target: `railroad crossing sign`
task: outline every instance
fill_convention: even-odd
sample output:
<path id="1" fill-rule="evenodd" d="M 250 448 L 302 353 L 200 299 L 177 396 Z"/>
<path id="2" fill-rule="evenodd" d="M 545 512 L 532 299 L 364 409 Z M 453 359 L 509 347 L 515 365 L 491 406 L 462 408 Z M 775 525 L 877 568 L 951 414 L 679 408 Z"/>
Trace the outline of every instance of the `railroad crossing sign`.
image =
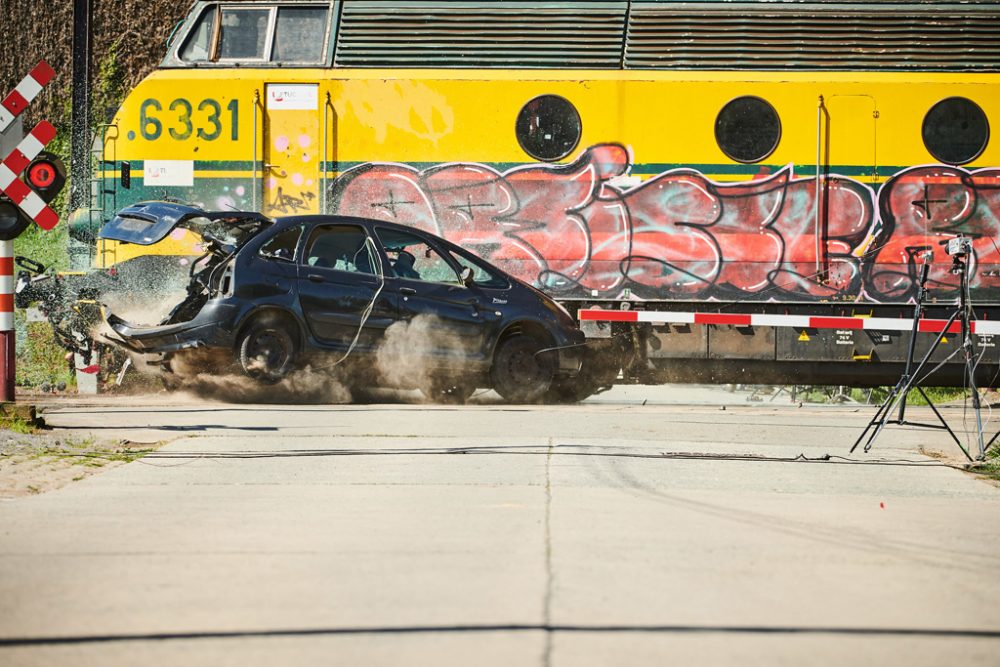
<path id="1" fill-rule="evenodd" d="M 39 122 L 3 160 L 0 164 L 0 193 L 7 196 L 23 213 L 45 230 L 51 230 L 58 222 L 58 217 L 34 189 L 53 185 L 50 175 L 55 176 L 57 169 L 54 163 L 47 170 L 29 170 L 29 182 L 22 181 L 19 177 L 29 166 L 42 150 L 55 136 L 55 129 L 47 120 Z M 55 72 L 43 59 L 0 103 L 0 132 L 5 131 L 53 77 Z M 38 179 L 37 183 L 31 182 L 33 173 Z"/>
<path id="2" fill-rule="evenodd" d="M 15 400 L 15 352 L 13 276 L 13 240 L 33 221 L 45 230 L 51 230 L 58 222 L 58 215 L 46 204 L 63 188 L 64 174 L 61 163 L 57 157 L 42 153 L 42 149 L 55 137 L 56 131 L 52 124 L 43 120 L 34 127 L 0 163 L 0 401 L 11 402 Z M 52 68 L 43 60 L 0 102 L 0 135 L 4 132 L 54 76 Z"/>
<path id="3" fill-rule="evenodd" d="M 41 90 L 54 76 L 54 71 L 43 59 L 7 96 L 0 104 L 0 132 L 4 132 L 17 116 L 25 109 Z"/>

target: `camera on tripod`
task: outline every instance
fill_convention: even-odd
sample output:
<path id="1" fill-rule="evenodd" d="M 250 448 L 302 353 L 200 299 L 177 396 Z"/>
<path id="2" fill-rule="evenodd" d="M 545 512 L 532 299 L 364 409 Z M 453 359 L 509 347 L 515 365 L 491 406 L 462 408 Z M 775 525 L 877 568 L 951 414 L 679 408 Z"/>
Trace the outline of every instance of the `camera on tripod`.
<path id="1" fill-rule="evenodd" d="M 972 238 L 959 235 L 944 242 L 942 242 L 948 255 L 957 258 L 966 257 L 972 253 Z"/>

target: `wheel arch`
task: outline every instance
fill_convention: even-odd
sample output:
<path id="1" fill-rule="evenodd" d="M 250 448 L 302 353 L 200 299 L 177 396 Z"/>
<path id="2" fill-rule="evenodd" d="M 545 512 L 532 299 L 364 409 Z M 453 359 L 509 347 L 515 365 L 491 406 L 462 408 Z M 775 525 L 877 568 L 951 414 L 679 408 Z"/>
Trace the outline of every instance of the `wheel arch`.
<path id="1" fill-rule="evenodd" d="M 248 328 L 261 321 L 273 321 L 280 322 L 289 326 L 297 352 L 301 352 L 305 347 L 306 343 L 304 329 L 299 320 L 294 313 L 283 307 L 263 305 L 255 308 L 247 313 L 242 319 L 236 329 L 233 340 L 239 341 Z"/>
<path id="2" fill-rule="evenodd" d="M 517 335 L 528 335 L 537 339 L 546 347 L 555 345 L 555 340 L 549 330 L 544 325 L 539 322 L 531 320 L 519 320 L 510 323 L 504 328 L 496 338 L 491 348 L 490 353 L 491 359 L 495 354 L 497 349 L 503 342 Z"/>

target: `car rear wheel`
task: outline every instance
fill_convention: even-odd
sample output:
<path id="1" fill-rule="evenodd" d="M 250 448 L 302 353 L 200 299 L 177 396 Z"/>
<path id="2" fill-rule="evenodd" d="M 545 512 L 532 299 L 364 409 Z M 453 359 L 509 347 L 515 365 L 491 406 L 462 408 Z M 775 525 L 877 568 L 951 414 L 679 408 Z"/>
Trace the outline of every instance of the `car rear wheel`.
<path id="1" fill-rule="evenodd" d="M 291 371 L 294 362 L 296 350 L 294 338 L 287 325 L 279 321 L 259 320 L 252 324 L 242 333 L 237 345 L 238 358 L 241 368 L 246 375 L 258 381 L 268 384 L 276 383 Z"/>
<path id="2" fill-rule="evenodd" d="M 538 353 L 545 348 L 537 339 L 526 335 L 515 335 L 501 342 L 495 353 L 491 373 L 494 390 L 509 402 L 522 403 L 536 402 L 544 396 L 551 386 L 555 371 L 552 355 Z"/>

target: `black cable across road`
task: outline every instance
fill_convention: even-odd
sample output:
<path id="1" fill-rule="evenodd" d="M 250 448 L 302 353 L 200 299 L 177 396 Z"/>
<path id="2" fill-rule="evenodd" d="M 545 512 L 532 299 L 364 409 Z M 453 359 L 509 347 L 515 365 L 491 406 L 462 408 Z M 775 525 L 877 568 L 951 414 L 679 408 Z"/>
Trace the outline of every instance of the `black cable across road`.
<path id="1" fill-rule="evenodd" d="M 499 446 L 430 448 L 407 448 L 307 449 L 272 451 L 259 451 L 247 450 L 227 452 L 151 451 L 136 462 L 152 464 L 155 460 L 247 459 L 370 456 L 444 456 L 467 455 L 542 456 L 562 456 L 592 458 L 616 458 L 658 460 L 698 460 L 728 462 L 789 463 L 950 468 L 960 470 L 975 470 L 974 466 L 955 464 L 933 459 L 918 460 L 908 459 L 859 459 L 829 454 L 810 456 L 801 453 L 794 456 L 772 456 L 742 453 L 724 453 L 665 451 L 647 453 L 620 451 L 579 451 L 583 445 L 556 445 L 550 448 L 543 446 Z M 121 453 L 94 451 L 59 452 L 59 456 L 87 457 L 109 459 L 120 458 Z"/>
<path id="2" fill-rule="evenodd" d="M 639 634 L 753 634 L 776 635 L 810 635 L 932 637 L 1000 639 L 1000 630 L 936 628 L 848 627 L 824 626 L 689 625 L 677 624 L 614 625 L 542 624 L 512 624 L 477 624 L 310 628 L 294 629 L 174 632 L 125 634 L 107 634 L 19 637 L 0 637 L 0 648 L 6 647 L 85 644 L 96 643 L 228 639 L 354 635 L 501 633 L 543 632 L 548 633 Z"/>

